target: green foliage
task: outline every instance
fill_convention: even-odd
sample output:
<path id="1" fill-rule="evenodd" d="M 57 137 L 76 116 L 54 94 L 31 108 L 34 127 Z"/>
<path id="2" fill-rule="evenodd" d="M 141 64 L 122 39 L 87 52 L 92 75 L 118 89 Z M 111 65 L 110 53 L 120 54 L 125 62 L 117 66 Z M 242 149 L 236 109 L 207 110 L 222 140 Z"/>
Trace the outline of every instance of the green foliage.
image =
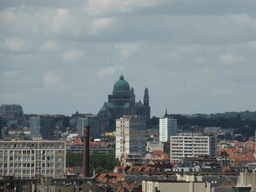
<path id="1" fill-rule="evenodd" d="M 66 153 L 66 166 L 69 167 L 73 167 L 82 166 L 83 164 L 83 154 L 81 153 Z"/>
<path id="2" fill-rule="evenodd" d="M 120 165 L 120 164 L 119 160 L 115 158 L 115 157 L 112 153 L 108 153 L 102 154 L 97 153 L 90 155 L 90 159 L 89 164 L 90 173 L 92 176 L 94 169 L 95 171 L 95 173 L 112 172 L 115 167 L 116 166 Z M 83 154 L 81 153 L 67 153 L 66 156 L 66 165 L 67 167 L 71 167 L 82 166 L 83 162 Z"/>
<path id="3" fill-rule="evenodd" d="M 197 125 L 203 127 L 221 127 L 222 129 L 229 128 L 235 129 L 233 134 L 241 134 L 241 137 L 236 138 L 239 140 L 248 140 L 249 137 L 254 135 L 254 131 L 256 130 L 256 112 L 252 112 L 247 111 L 243 112 L 229 112 L 213 114 L 208 115 L 204 114 L 196 114 L 195 116 L 191 117 L 181 115 L 177 114 L 176 115 L 172 115 L 176 120 L 177 118 L 177 122 L 182 128 L 183 126 L 183 130 L 190 129 L 191 124 L 192 125 Z M 226 134 L 225 137 L 228 141 L 232 139 L 230 134 Z"/>

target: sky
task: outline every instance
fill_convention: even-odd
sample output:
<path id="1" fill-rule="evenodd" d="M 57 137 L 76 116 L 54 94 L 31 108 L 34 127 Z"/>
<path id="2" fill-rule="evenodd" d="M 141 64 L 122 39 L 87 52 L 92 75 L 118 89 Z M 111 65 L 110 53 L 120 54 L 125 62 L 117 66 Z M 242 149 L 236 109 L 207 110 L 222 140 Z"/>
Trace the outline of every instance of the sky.
<path id="1" fill-rule="evenodd" d="M 114 84 L 121 74 L 134 90 L 136 97 L 136 101 L 143 101 L 144 89 L 148 86 L 151 110 L 151 116 L 163 116 L 167 107 L 168 112 L 177 114 L 214 113 L 230 111 L 256 111 L 256 11 L 256 0 L 72 0 L 46 0 L 42 1 L 26 0 L 13 0 L 0 2 L 0 104 L 17 104 L 22 106 L 25 114 L 59 114 L 70 115 L 76 112 L 97 114 L 112 92 Z"/>

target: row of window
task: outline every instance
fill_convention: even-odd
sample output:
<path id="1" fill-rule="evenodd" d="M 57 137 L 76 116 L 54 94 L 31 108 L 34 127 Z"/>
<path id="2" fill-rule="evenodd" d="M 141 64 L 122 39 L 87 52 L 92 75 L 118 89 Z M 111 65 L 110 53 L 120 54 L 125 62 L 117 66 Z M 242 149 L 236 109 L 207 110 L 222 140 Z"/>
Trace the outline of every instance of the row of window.
<path id="1" fill-rule="evenodd" d="M 2 144 L 4 143 L 0 143 L 0 148 L 7 148 L 7 146 L 10 148 L 34 148 L 35 146 L 39 146 L 38 145 L 27 143 L 9 143 L 11 144 L 7 143 L 9 144 L 6 143 Z M 54 144 L 52 143 L 43 143 L 42 142 L 41 147 L 46 148 L 46 147 L 49 148 L 54 148 Z M 64 144 L 59 144 L 58 148 L 59 147 L 60 148 L 64 147 Z"/>
<path id="2" fill-rule="evenodd" d="M 51 155 L 55 153 L 54 150 L 49 151 L 47 150 L 13 150 L 15 151 L 11 150 L 7 151 L 8 150 L 0 150 L 0 155 L 6 154 L 10 153 L 8 154 L 14 154 L 18 155 L 25 154 L 23 155 L 28 154 L 36 154 L 47 155 Z M 57 152 L 58 154 L 62 154 L 62 151 L 64 150 L 58 150 Z"/>
<path id="3" fill-rule="evenodd" d="M 20 160 L 27 161 L 34 161 L 35 159 L 35 157 L 22 157 L 24 158 L 18 157 L 10 157 L 9 160 L 12 161 L 22 161 Z M 54 157 L 46 157 L 46 159 L 43 155 L 41 158 L 36 158 L 36 160 L 46 160 L 53 161 L 54 159 Z M 0 161 L 7 161 L 7 157 L 0 157 Z M 58 157 L 58 161 L 61 161 L 62 159 L 62 157 Z"/>
<path id="4" fill-rule="evenodd" d="M 16 174 L 20 175 L 21 173 L 24 174 L 30 174 L 28 175 L 32 174 L 35 174 L 36 171 L 36 173 L 39 171 L 29 170 L 22 170 L 24 171 L 18 170 L 10 170 L 9 172 L 10 176 L 12 174 Z M 53 170 L 43 170 L 42 169 L 41 174 L 53 174 Z M 7 175 L 8 174 L 7 171 L 4 171 L 0 170 L 0 175 L 4 173 L 5 174 Z M 60 174 L 63 172 L 60 170 L 58 170 L 57 173 Z"/>
<path id="5" fill-rule="evenodd" d="M 9 164 L 10 169 L 11 168 L 14 167 L 14 168 L 23 166 L 22 167 L 24 168 L 29 167 L 33 167 L 31 168 L 35 167 L 35 165 L 34 163 L 22 163 L 24 164 L 18 163 L 20 164 Z M 52 163 L 45 163 L 47 164 L 43 163 L 44 164 L 38 163 L 40 164 L 36 164 L 36 165 L 42 167 L 40 166 L 45 167 L 54 167 L 54 164 Z M 6 164 L 1 164 L 0 162 L 0 168 L 2 167 L 6 167 L 9 165 L 5 163 Z M 58 168 L 61 168 L 62 166 L 61 162 L 60 164 L 59 162 L 57 165 Z"/>

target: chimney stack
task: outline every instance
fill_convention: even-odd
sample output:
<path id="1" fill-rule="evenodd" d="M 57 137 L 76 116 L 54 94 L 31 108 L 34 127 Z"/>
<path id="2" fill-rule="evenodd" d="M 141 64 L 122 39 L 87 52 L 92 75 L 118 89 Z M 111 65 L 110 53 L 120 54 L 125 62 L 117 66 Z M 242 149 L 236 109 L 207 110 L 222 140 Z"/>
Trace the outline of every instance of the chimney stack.
<path id="1" fill-rule="evenodd" d="M 89 177 L 89 126 L 85 126 L 84 129 L 84 136 L 82 137 L 84 141 L 83 150 L 83 176 L 85 177 Z"/>

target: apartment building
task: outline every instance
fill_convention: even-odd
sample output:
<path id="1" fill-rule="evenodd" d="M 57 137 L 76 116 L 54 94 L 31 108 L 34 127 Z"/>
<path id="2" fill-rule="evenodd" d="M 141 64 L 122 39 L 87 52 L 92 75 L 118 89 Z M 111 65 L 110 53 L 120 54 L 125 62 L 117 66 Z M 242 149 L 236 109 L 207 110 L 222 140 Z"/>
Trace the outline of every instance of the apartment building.
<path id="1" fill-rule="evenodd" d="M 65 141 L 43 141 L 39 139 L 38 141 L 0 141 L 0 175 L 5 176 L 11 175 L 17 178 L 36 178 L 39 176 L 43 176 L 57 178 L 61 178 L 64 176 L 66 167 L 66 145 Z"/>
<path id="2" fill-rule="evenodd" d="M 171 136 L 170 139 L 170 161 L 173 162 L 177 162 L 181 159 L 185 157 L 207 156 L 214 158 L 218 157 L 217 156 L 217 140 L 215 136 L 204 136 L 203 134 L 199 133 L 181 133 L 180 135 L 176 136 Z"/>
<path id="3" fill-rule="evenodd" d="M 170 140 L 170 136 L 176 136 L 177 134 L 177 119 L 164 117 L 164 118 L 159 119 L 159 141 L 162 142 L 166 142 Z"/>
<path id="4" fill-rule="evenodd" d="M 122 159 L 123 158 L 128 154 L 135 153 L 139 153 L 143 155 L 145 155 L 146 149 L 146 144 L 145 129 L 146 125 L 145 123 L 145 119 L 141 118 L 138 116 L 123 116 L 122 118 L 118 119 L 116 119 L 116 158 Z"/>

